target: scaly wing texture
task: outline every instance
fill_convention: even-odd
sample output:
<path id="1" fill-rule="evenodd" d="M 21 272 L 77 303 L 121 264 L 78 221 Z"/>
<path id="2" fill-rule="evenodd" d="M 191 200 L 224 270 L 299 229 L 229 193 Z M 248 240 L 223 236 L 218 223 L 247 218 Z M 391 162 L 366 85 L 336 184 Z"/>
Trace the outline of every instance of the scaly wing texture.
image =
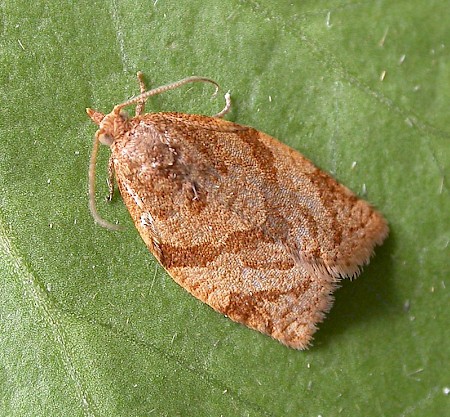
<path id="1" fill-rule="evenodd" d="M 121 139 L 115 141 L 111 148 L 119 188 L 137 228 L 149 248 L 177 282 L 198 298 L 232 319 L 269 335 L 289 346 L 301 349 L 308 346 L 316 327 L 332 304 L 332 293 L 340 277 L 357 275 L 362 265 L 368 262 L 375 245 L 380 244 L 388 233 L 387 225 L 380 214 L 297 152 L 269 136 L 250 128 L 215 118 L 175 113 L 155 113 L 131 119 L 129 129 Z"/>

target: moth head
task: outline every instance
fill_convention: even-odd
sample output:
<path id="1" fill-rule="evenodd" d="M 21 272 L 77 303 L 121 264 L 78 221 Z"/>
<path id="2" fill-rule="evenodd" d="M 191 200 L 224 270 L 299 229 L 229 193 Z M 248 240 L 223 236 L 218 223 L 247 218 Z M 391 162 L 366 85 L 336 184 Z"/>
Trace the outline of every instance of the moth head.
<path id="1" fill-rule="evenodd" d="M 124 111 L 115 109 L 110 113 L 106 115 L 100 112 L 88 108 L 86 110 L 88 115 L 99 127 L 95 136 L 98 141 L 104 145 L 111 146 L 115 139 L 122 136 L 125 132 L 128 118 L 128 114 Z"/>

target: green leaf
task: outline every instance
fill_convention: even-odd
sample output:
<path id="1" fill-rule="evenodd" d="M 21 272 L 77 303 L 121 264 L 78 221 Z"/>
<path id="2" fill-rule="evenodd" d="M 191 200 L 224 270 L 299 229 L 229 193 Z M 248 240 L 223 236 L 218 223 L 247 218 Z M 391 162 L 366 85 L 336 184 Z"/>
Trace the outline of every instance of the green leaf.
<path id="1" fill-rule="evenodd" d="M 439 416 L 449 407 L 450 344 L 448 326 L 449 285 L 449 148 L 448 105 L 450 98 L 449 24 L 450 4 L 444 1 L 357 2 L 213 1 L 32 2 L 6 0 L 0 4 L 2 16 L 1 59 L 0 250 L 0 415 L 5 416 L 328 416 Z M 104 204 L 107 150 L 102 149 L 98 164 L 98 207 L 104 218 L 124 224 L 124 232 L 110 232 L 95 225 L 87 209 L 87 166 L 95 127 L 85 115 L 85 106 L 106 112 L 138 91 L 135 74 L 140 69 L 153 87 L 194 74 L 213 78 L 233 94 L 233 110 L 228 119 L 253 126 L 294 147 L 379 208 L 390 222 L 391 235 L 361 276 L 336 292 L 336 303 L 317 334 L 314 347 L 307 352 L 292 351 L 273 340 L 224 318 L 179 288 L 148 253 L 119 198 Z M 194 85 L 150 99 L 147 110 L 214 114 L 222 107 L 222 99 L 210 99 L 211 88 Z"/>

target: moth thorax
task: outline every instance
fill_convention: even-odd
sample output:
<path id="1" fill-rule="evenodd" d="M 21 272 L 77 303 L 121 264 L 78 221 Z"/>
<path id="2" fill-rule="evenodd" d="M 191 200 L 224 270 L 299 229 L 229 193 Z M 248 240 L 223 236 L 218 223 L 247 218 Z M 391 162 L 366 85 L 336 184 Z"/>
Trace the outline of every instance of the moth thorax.
<path id="1" fill-rule="evenodd" d="M 176 157 L 176 153 L 174 149 L 167 145 L 159 141 L 155 141 L 148 149 L 147 160 L 151 168 L 155 170 L 165 169 L 170 167 L 174 165 Z"/>

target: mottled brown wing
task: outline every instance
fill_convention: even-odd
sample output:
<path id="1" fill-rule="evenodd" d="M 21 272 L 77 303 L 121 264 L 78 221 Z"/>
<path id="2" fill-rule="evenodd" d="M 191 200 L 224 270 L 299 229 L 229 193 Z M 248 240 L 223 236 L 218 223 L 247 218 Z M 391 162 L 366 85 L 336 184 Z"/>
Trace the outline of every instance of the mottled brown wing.
<path id="1" fill-rule="evenodd" d="M 294 348 L 306 348 L 318 324 L 332 305 L 332 294 L 339 277 L 356 275 L 362 265 L 368 261 L 375 245 L 381 243 L 387 234 L 387 226 L 381 215 L 297 152 L 269 136 L 255 130 L 216 118 L 175 113 L 155 113 L 132 119 L 129 131 L 111 146 L 119 188 L 138 230 L 149 248 L 176 281 L 195 296 L 234 320 L 267 334 Z"/>

